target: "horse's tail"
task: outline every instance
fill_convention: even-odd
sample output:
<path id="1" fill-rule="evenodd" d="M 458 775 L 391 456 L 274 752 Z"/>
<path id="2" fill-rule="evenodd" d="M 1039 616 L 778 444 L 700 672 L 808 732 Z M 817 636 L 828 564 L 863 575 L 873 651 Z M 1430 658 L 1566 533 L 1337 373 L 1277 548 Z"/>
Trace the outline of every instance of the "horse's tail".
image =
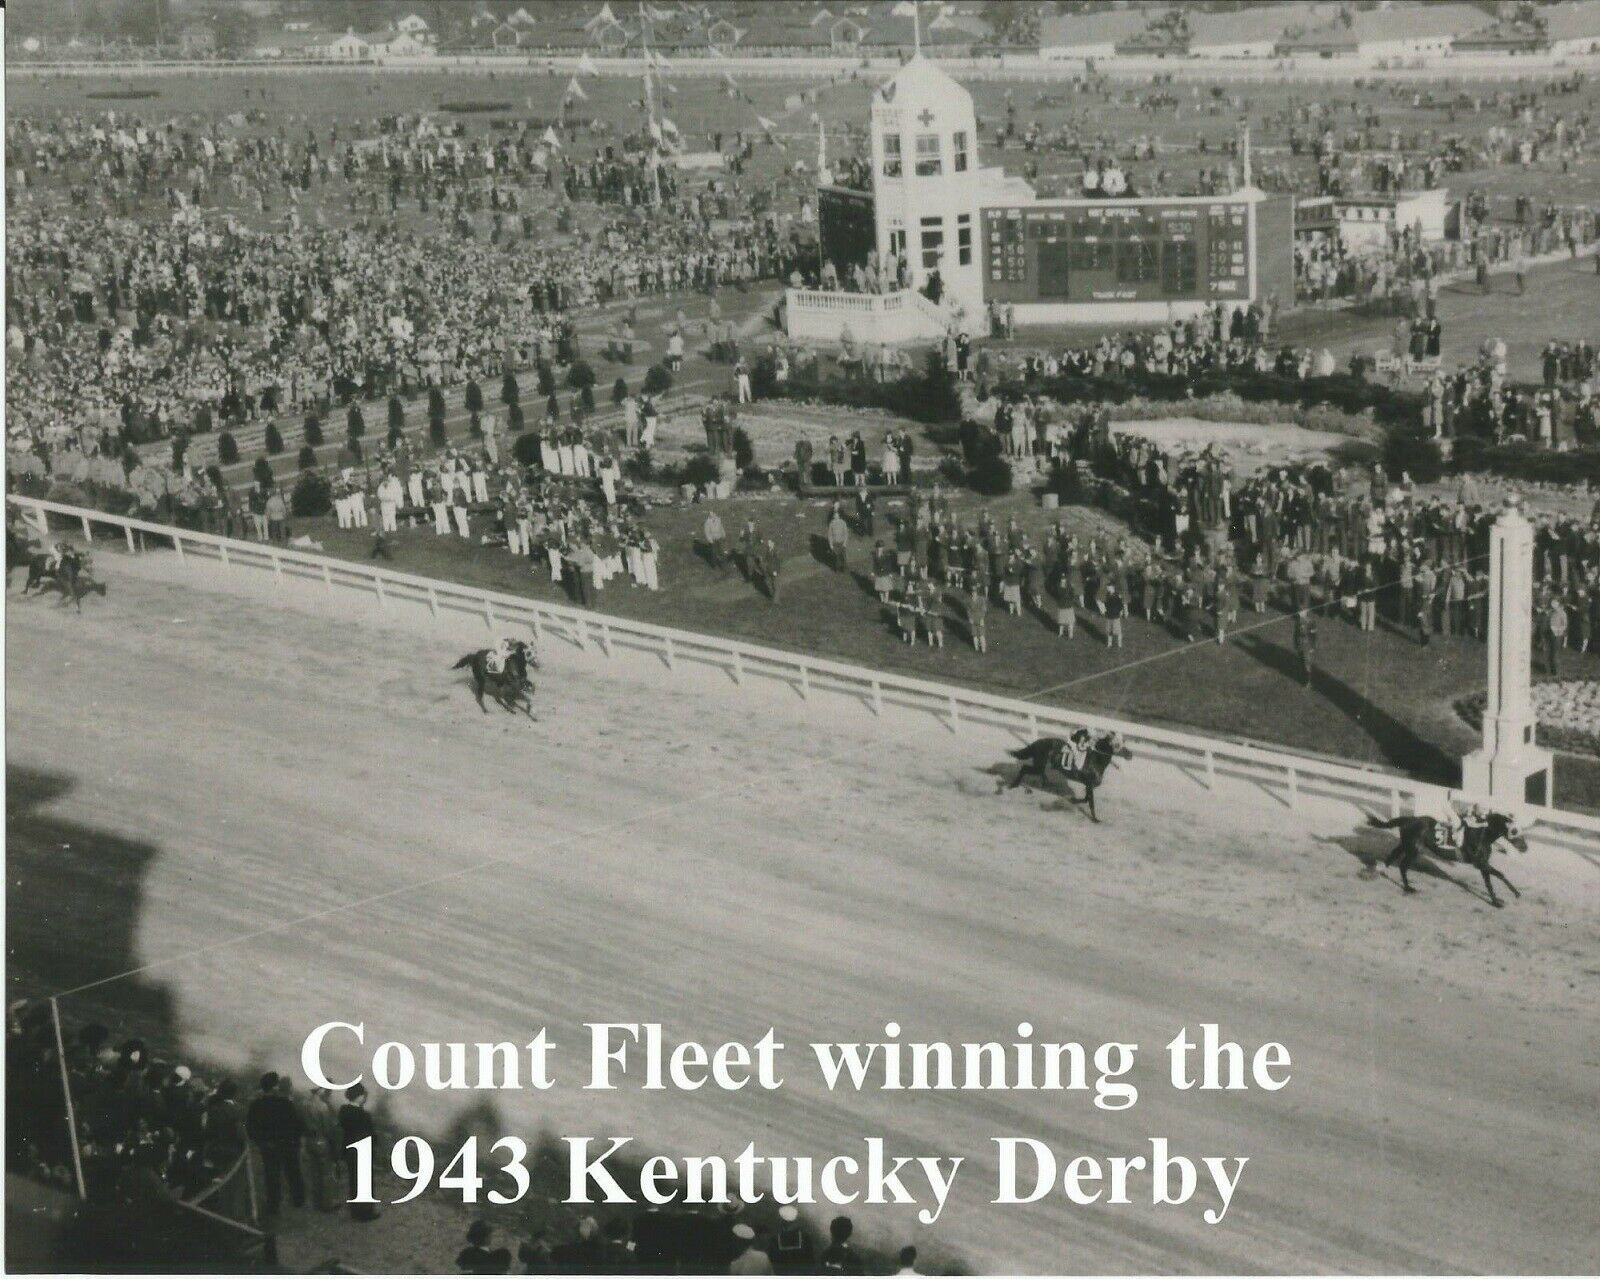
<path id="1" fill-rule="evenodd" d="M 1007 751 L 1014 759 L 1021 760 L 1029 758 L 1033 752 L 1031 746 L 1030 746 Z"/>
<path id="2" fill-rule="evenodd" d="M 473 661 L 476 654 L 468 654 L 460 659 L 452 666 L 451 670 L 458 670 L 469 667 L 473 664 Z"/>
<path id="3" fill-rule="evenodd" d="M 1371 827 L 1382 829 L 1398 829 L 1405 825 L 1410 819 L 1405 816 L 1384 820 L 1369 816 L 1366 823 Z"/>

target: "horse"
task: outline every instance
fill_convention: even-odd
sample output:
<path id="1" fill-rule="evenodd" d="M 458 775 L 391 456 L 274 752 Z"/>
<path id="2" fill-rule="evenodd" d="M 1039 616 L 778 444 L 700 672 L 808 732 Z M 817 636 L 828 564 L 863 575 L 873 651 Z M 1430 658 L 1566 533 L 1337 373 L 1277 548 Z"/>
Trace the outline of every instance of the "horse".
<path id="1" fill-rule="evenodd" d="M 1092 737 L 1080 766 L 1069 766 L 1074 751 L 1070 742 L 1056 737 L 1042 737 L 1017 750 L 1010 751 L 1011 757 L 1023 761 L 1017 775 L 1006 789 L 1014 789 L 1030 774 L 1037 774 L 1042 787 L 1047 783 L 1047 768 L 1054 766 L 1069 783 L 1076 782 L 1083 786 L 1085 793 L 1082 799 L 1074 798 L 1068 785 L 1067 797 L 1073 804 L 1087 804 L 1092 821 L 1098 822 L 1094 794 L 1115 759 L 1132 759 L 1132 752 L 1124 745 L 1120 733 L 1106 732 Z"/>
<path id="2" fill-rule="evenodd" d="M 487 713 L 484 698 L 486 690 L 509 713 L 521 708 L 533 719 L 532 695 L 536 689 L 528 674 L 529 667 L 538 668 L 539 664 L 531 645 L 522 640 L 512 640 L 510 644 L 510 652 L 500 673 L 489 670 L 488 661 L 492 649 L 480 649 L 464 656 L 450 669 L 455 670 L 471 668 L 475 697 L 481 711 Z"/>
<path id="3" fill-rule="evenodd" d="M 52 554 L 44 551 L 32 551 L 27 558 L 28 575 L 21 593 L 24 597 L 37 588 L 42 594 L 46 585 L 54 585 L 61 591 L 64 601 L 69 599 L 81 615 L 81 597 L 89 589 L 104 589 L 89 582 L 87 573 L 93 561 L 88 551 L 68 546 L 60 552 L 59 562 L 52 565 Z"/>
<path id="4" fill-rule="evenodd" d="M 5 559 L 7 579 L 12 568 L 20 566 L 27 567 L 36 551 L 34 541 L 20 524 L 8 521 L 6 531 Z"/>
<path id="5" fill-rule="evenodd" d="M 1370 827 L 1400 831 L 1396 848 L 1384 860 L 1384 866 L 1398 865 L 1403 889 L 1407 895 L 1416 892 L 1409 882 L 1408 869 L 1423 852 L 1448 861 L 1459 860 L 1476 867 L 1482 876 L 1491 904 L 1499 909 L 1505 904 L 1496 894 L 1492 879 L 1497 878 L 1519 898 L 1520 892 L 1503 873 L 1492 865 L 1490 859 L 1502 839 L 1520 852 L 1527 852 L 1527 841 L 1515 821 L 1502 813 L 1490 813 L 1483 824 L 1466 826 L 1460 851 L 1441 846 L 1438 841 L 1438 821 L 1426 815 L 1400 817 L 1388 820 L 1368 819 Z"/>

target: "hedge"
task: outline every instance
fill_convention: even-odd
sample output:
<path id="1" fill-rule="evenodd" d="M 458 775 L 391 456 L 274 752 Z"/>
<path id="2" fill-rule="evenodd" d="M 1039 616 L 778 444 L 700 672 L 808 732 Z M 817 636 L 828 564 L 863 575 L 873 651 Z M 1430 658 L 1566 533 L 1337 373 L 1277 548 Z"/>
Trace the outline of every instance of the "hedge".
<path id="1" fill-rule="evenodd" d="M 224 431 L 219 434 L 217 442 L 217 452 L 220 462 L 224 465 L 233 465 L 239 461 L 239 452 L 236 440 L 231 432 Z"/>
<path id="2" fill-rule="evenodd" d="M 1582 448 L 1559 452 L 1536 448 L 1526 443 L 1499 444 L 1476 437 L 1460 437 L 1453 442 L 1452 465 L 1460 471 L 1488 471 L 1508 478 L 1536 482 L 1574 483 L 1585 482 L 1600 486 L 1600 448 Z"/>
<path id="3" fill-rule="evenodd" d="M 326 515 L 332 510 L 332 497 L 331 484 L 325 476 L 315 471 L 306 471 L 301 474 L 295 483 L 291 493 L 290 506 L 291 513 L 298 517 L 308 518 Z"/>
<path id="4" fill-rule="evenodd" d="M 757 398 L 777 398 L 883 410 L 927 424 L 946 424 L 960 420 L 961 404 L 957 384 L 935 352 L 924 371 L 907 374 L 891 382 L 793 375 L 780 384 L 775 377 L 775 362 L 769 355 L 759 358 L 752 372 L 752 394 Z"/>

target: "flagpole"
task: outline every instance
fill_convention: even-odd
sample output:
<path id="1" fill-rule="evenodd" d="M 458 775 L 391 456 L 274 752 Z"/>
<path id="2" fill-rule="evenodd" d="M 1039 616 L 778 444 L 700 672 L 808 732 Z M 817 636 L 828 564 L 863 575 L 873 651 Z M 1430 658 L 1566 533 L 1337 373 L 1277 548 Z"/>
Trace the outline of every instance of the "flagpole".
<path id="1" fill-rule="evenodd" d="M 649 130 L 655 150 L 652 157 L 651 170 L 655 205 L 659 209 L 662 202 L 659 169 L 661 146 L 660 127 L 656 120 L 655 98 L 651 76 L 654 68 L 648 40 L 644 0 L 640 0 L 639 8 L 641 41 L 644 49 L 646 104 Z"/>

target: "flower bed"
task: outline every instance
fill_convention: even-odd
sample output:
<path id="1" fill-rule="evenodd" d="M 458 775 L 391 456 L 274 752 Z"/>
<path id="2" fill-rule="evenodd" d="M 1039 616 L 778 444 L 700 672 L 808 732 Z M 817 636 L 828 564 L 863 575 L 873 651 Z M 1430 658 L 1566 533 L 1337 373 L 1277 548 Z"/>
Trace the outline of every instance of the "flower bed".
<path id="1" fill-rule="evenodd" d="M 1548 748 L 1571 753 L 1600 756 L 1600 681 L 1551 679 L 1538 682 L 1533 686 L 1532 697 L 1539 743 Z M 1456 702 L 1456 711 L 1475 728 L 1481 727 L 1487 694 L 1477 694 Z"/>

